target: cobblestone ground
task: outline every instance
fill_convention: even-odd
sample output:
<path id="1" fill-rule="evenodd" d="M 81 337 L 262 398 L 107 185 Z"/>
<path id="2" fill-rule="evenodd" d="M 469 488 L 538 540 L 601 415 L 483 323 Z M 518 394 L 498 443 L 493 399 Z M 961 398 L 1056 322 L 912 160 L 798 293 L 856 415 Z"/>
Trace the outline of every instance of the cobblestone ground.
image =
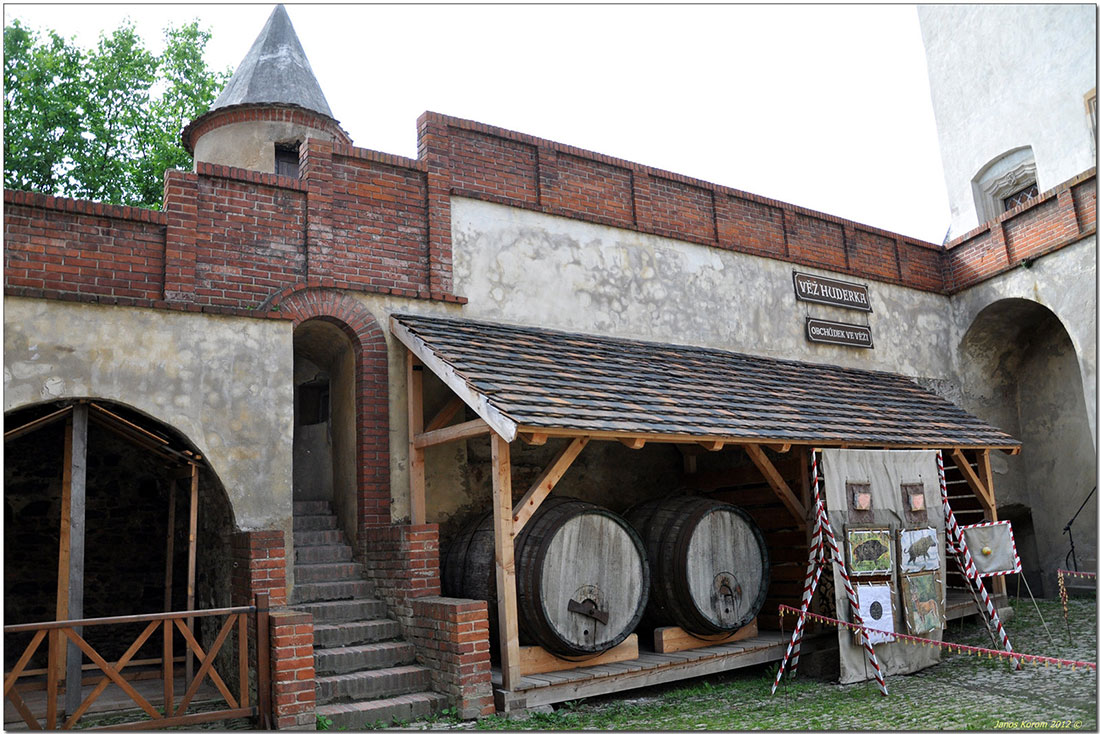
<path id="1" fill-rule="evenodd" d="M 874 682 L 846 685 L 803 679 L 783 683 L 775 696 L 768 695 L 776 666 L 763 666 L 693 682 L 564 704 L 551 712 L 533 713 L 525 719 L 487 718 L 475 723 L 430 722 L 414 728 L 698 730 L 819 730 L 1066 729 L 1097 732 L 1097 674 L 1091 670 L 1028 665 L 1016 672 L 1009 662 L 945 652 L 941 663 L 913 675 L 888 677 L 889 697 L 881 697 Z M 1053 643 L 1029 599 L 1013 601 L 1014 617 L 1005 625 L 1016 652 L 1093 662 L 1097 660 L 1096 599 L 1070 599 L 1068 628 L 1057 600 L 1038 602 Z M 976 621 L 950 623 L 944 638 L 950 642 L 991 647 L 984 625 Z"/>

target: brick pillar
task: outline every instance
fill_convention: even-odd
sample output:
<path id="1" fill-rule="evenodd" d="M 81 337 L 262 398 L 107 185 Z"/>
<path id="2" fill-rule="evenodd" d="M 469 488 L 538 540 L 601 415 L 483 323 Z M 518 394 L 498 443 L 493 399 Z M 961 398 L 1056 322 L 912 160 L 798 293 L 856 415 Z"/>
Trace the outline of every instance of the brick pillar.
<path id="1" fill-rule="evenodd" d="M 333 156 L 334 147 L 332 142 L 316 138 L 307 138 L 301 149 L 300 177 L 307 190 L 306 263 L 306 276 L 310 279 L 323 279 L 332 277 L 338 265 L 333 262 L 332 250 Z"/>
<path id="2" fill-rule="evenodd" d="M 286 551 L 282 530 L 264 530 L 234 533 L 231 540 L 232 566 L 232 603 L 236 606 L 252 604 L 256 593 L 265 592 L 269 594 L 269 603 L 271 608 L 285 607 L 287 603 L 286 578 Z"/>
<path id="3" fill-rule="evenodd" d="M 493 714 L 495 710 L 491 680 L 488 613 L 486 601 L 435 597 L 411 599 L 412 620 L 406 639 L 417 647 L 417 660 L 431 671 L 433 689 L 448 696 L 451 704 L 462 718 L 470 719 Z"/>
<path id="4" fill-rule="evenodd" d="M 313 651 L 314 635 L 313 618 L 309 613 L 292 611 L 280 611 L 270 613 L 270 642 L 271 650 L 272 722 L 276 729 L 301 729 L 312 730 L 316 728 L 316 689 Z"/>
<path id="5" fill-rule="evenodd" d="M 165 242 L 164 275 L 163 296 L 166 301 L 191 302 L 195 300 L 196 276 L 196 263 L 198 207 L 198 175 L 188 172 L 169 170 L 165 174 L 163 204 L 162 208 L 167 220 Z"/>
<path id="6" fill-rule="evenodd" d="M 427 112 L 417 120 L 418 136 L 418 158 L 425 163 L 428 217 L 428 287 L 424 290 L 434 293 L 451 294 L 453 290 L 450 189 L 451 183 L 449 130 L 446 123 L 434 113 Z"/>
<path id="7" fill-rule="evenodd" d="M 412 599 L 440 595 L 440 581 L 438 524 L 420 525 L 378 525 L 365 528 L 360 534 L 359 543 L 361 555 L 364 561 L 366 576 L 374 583 L 378 596 L 385 601 L 399 623 L 404 634 L 411 627 L 414 615 L 411 604 Z"/>

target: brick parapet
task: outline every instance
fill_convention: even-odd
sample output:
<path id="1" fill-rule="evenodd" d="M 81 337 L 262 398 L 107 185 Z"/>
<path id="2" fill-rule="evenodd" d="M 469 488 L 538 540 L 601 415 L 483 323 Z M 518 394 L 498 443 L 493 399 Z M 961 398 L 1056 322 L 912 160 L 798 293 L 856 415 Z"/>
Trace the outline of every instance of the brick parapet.
<path id="1" fill-rule="evenodd" d="M 405 637 L 416 646 L 418 662 L 431 670 L 433 690 L 448 695 L 450 704 L 464 720 L 493 714 L 495 710 L 492 691 L 490 659 L 489 626 L 487 602 L 432 596 L 411 600 L 412 623 Z"/>
<path id="2" fill-rule="evenodd" d="M 1059 250 L 1096 233 L 1096 169 L 1093 168 L 1041 194 L 1037 197 L 964 234 L 945 245 L 945 293 L 954 294 L 1020 265 L 1027 266 L 1035 259 Z"/>
<path id="3" fill-rule="evenodd" d="M 314 651 L 314 628 L 312 615 L 304 612 L 290 611 L 274 611 L 269 614 L 272 721 L 276 729 L 298 729 L 313 730 L 316 726 L 316 693 Z"/>

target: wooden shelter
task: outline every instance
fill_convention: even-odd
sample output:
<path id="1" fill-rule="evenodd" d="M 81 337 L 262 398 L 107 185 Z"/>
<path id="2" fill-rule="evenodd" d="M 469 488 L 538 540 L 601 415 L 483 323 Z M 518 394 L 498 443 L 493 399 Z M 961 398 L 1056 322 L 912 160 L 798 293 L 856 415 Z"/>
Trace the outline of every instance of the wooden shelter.
<path id="1" fill-rule="evenodd" d="M 166 544 L 164 611 L 170 613 L 172 600 L 176 485 L 178 480 L 186 480 L 189 484 L 186 608 L 189 612 L 195 609 L 199 473 L 202 463 L 202 456 L 139 423 L 140 419 L 123 417 L 120 410 L 87 400 L 79 400 L 6 430 L 4 444 L 60 421 L 65 421 L 61 493 L 61 504 L 55 620 L 81 620 L 84 616 L 86 499 L 89 425 L 107 430 L 143 451 L 163 460 L 169 479 L 169 516 Z M 59 681 L 76 681 L 82 678 L 82 652 L 74 641 L 64 645 L 62 629 L 55 629 L 51 640 L 47 673 L 49 689 L 53 690 Z M 81 685 L 67 685 L 65 709 L 71 713 L 79 707 L 81 700 Z M 189 649 L 185 657 L 187 681 L 193 678 L 193 655 Z M 195 620 L 188 618 L 188 629 L 193 632 Z"/>
<path id="2" fill-rule="evenodd" d="M 684 456 L 686 472 L 696 488 L 728 487 L 722 498 L 749 508 L 769 539 L 769 549 L 780 563 L 773 566 L 773 591 L 766 607 L 798 600 L 807 552 L 809 494 L 807 462 L 812 448 L 943 449 L 965 482 L 959 498 L 974 500 L 987 518 L 997 519 L 989 453 L 995 450 L 1017 453 L 1020 443 L 901 375 L 760 357 L 696 347 L 644 342 L 466 320 L 394 314 L 389 329 L 407 348 L 411 512 L 413 524 L 426 522 L 424 449 L 440 444 L 488 434 L 492 451 L 492 488 L 501 665 L 497 701 L 523 693 L 528 705 L 656 683 L 780 658 L 783 640 L 762 636 L 760 641 L 669 656 L 646 655 L 629 664 L 616 664 L 540 678 L 525 672 L 518 637 L 514 539 L 590 441 L 617 441 L 634 450 L 651 443 L 676 443 Z M 568 441 L 518 502 L 513 503 L 510 446 L 515 439 L 538 446 L 554 436 Z M 752 460 L 741 472 L 710 476 L 694 472 L 696 455 L 736 445 Z M 455 394 L 439 413 L 425 420 L 422 379 L 425 366 Z M 462 406 L 467 406 L 479 417 L 450 426 Z"/>

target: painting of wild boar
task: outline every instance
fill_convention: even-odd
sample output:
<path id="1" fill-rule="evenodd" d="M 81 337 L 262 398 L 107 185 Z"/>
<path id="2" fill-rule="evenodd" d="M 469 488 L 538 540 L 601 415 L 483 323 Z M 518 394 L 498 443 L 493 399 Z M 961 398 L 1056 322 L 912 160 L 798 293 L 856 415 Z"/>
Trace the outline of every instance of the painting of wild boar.
<path id="1" fill-rule="evenodd" d="M 890 574 L 892 559 L 890 533 L 889 528 L 847 528 L 847 539 L 850 575 L 865 575 Z"/>

